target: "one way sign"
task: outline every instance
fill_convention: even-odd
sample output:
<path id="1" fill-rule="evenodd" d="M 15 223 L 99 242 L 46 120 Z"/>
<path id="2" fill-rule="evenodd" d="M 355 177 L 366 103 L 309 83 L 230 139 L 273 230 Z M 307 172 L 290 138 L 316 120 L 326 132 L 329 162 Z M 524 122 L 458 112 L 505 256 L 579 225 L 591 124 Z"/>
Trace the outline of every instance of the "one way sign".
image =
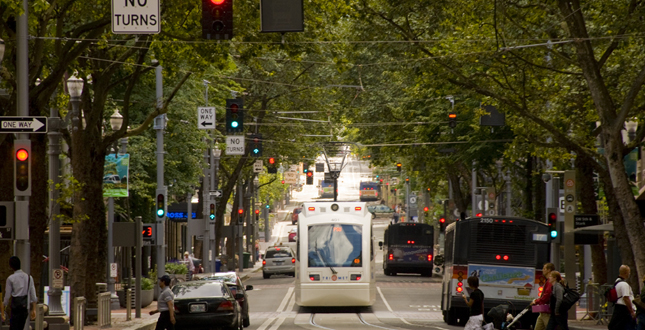
<path id="1" fill-rule="evenodd" d="M 47 117 L 42 117 L 38 116 L 34 117 L 13 117 L 0 117 L 0 133 L 47 133 Z"/>
<path id="2" fill-rule="evenodd" d="M 216 111 L 215 107 L 198 107 L 197 111 L 198 129 L 215 129 L 216 121 Z"/>

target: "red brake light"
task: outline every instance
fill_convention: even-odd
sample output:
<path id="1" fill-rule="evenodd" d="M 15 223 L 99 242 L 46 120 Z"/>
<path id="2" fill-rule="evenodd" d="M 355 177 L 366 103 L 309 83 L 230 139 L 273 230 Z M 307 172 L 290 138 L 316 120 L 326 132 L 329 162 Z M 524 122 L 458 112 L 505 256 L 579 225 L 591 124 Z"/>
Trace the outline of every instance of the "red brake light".
<path id="1" fill-rule="evenodd" d="M 461 287 L 457 287 L 456 290 L 457 292 L 461 293 L 463 290 L 463 288 Z"/>
<path id="2" fill-rule="evenodd" d="M 233 303 L 230 301 L 225 301 L 221 303 L 217 309 L 219 311 L 233 311 L 234 309 Z"/>
<path id="3" fill-rule="evenodd" d="M 315 207 L 308 207 L 308 210 L 311 211 L 315 211 Z"/>
<path id="4" fill-rule="evenodd" d="M 393 254 L 389 254 L 388 258 L 389 260 L 393 260 Z"/>
<path id="5" fill-rule="evenodd" d="M 427 259 L 430 263 L 432 261 L 433 257 L 434 256 L 430 254 L 427 256 Z"/>
<path id="6" fill-rule="evenodd" d="M 509 258 L 506 254 L 503 258 L 506 262 Z"/>
<path id="7" fill-rule="evenodd" d="M 357 281 L 361 279 L 360 275 L 359 277 L 358 275 L 356 278 Z"/>
<path id="8" fill-rule="evenodd" d="M 495 259 L 496 258 L 498 260 L 502 259 L 501 258 L 501 256 L 500 255 L 496 255 Z"/>
<path id="9" fill-rule="evenodd" d="M 291 261 L 293 262 L 291 263 L 293 263 L 297 262 L 296 261 L 295 257 L 294 259 L 293 257 Z"/>
<path id="10" fill-rule="evenodd" d="M 280 251 L 280 248 L 278 247 L 275 249 L 278 251 Z"/>
<path id="11" fill-rule="evenodd" d="M 266 265 L 266 260 L 263 260 L 262 263 L 262 265 Z"/>
<path id="12" fill-rule="evenodd" d="M 360 207 L 355 207 L 355 211 L 359 211 L 363 208 Z"/>

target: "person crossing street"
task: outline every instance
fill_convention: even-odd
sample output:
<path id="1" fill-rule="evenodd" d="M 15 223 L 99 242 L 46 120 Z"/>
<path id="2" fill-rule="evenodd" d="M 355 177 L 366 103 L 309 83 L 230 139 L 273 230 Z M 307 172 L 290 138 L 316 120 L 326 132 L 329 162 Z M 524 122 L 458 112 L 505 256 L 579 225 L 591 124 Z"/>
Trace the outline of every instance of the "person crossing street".
<path id="1" fill-rule="evenodd" d="M 169 275 L 163 275 L 159 280 L 158 284 L 161 289 L 158 299 L 157 310 L 150 311 L 149 314 L 153 315 L 159 311 L 160 315 L 156 325 L 155 330 L 174 330 L 174 324 L 176 323 L 174 311 L 174 296 L 172 292 L 169 287 L 171 279 L 170 279 Z"/>

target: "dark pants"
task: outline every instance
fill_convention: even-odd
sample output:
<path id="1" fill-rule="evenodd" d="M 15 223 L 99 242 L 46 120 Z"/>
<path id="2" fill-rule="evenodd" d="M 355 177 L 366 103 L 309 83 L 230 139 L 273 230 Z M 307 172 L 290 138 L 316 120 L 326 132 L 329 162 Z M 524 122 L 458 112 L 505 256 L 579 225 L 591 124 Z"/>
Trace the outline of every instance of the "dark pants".
<path id="1" fill-rule="evenodd" d="M 26 321 L 28 316 L 28 310 L 24 309 L 25 310 L 17 311 L 13 311 L 13 309 L 11 313 L 10 324 L 10 330 L 23 330 Z"/>
<path id="2" fill-rule="evenodd" d="M 629 311 L 625 305 L 615 304 L 611 319 L 608 325 L 608 330 L 631 330 L 635 329 L 634 319 L 631 316 Z"/>
<path id="3" fill-rule="evenodd" d="M 174 325 L 171 323 L 170 318 L 170 312 L 168 311 L 163 311 L 159 313 L 161 314 L 160 315 L 156 325 L 155 330 L 162 330 L 166 329 L 169 330 L 174 330 Z"/>
<path id="4" fill-rule="evenodd" d="M 562 313 L 559 315 L 554 314 L 556 313 L 552 313 L 549 319 L 546 330 L 568 330 L 568 323 L 567 319 L 568 315 L 567 313 Z"/>

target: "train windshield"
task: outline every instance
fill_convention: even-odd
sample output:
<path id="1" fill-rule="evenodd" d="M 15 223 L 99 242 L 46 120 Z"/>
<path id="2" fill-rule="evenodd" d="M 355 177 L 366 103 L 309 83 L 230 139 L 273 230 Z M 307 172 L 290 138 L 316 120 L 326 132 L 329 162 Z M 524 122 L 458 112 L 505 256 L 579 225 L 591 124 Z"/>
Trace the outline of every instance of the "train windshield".
<path id="1" fill-rule="evenodd" d="M 337 224 L 321 224 L 308 226 L 308 267 L 362 267 L 362 225 Z"/>

